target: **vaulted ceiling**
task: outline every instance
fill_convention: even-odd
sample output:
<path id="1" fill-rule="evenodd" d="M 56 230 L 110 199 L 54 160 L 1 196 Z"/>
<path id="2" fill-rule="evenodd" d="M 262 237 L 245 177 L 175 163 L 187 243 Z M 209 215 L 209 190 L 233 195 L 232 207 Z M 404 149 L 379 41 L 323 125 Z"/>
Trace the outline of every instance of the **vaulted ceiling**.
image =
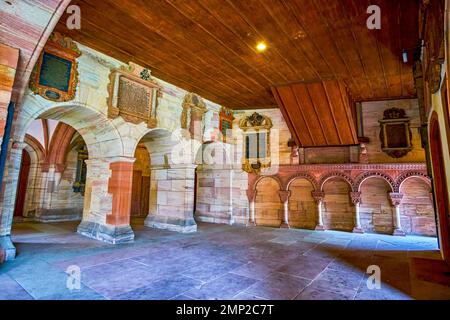
<path id="1" fill-rule="evenodd" d="M 272 87 L 301 82 L 315 82 L 333 79 L 341 80 L 347 86 L 354 101 L 361 101 L 398 98 L 415 96 L 411 63 L 402 63 L 402 49 L 416 47 L 418 40 L 418 5 L 417 0 L 208 0 L 76 0 L 71 3 L 81 6 L 82 22 L 81 30 L 68 30 L 65 25 L 67 15 L 63 16 L 56 29 L 77 41 L 124 62 L 132 61 L 150 68 L 155 76 L 218 103 L 235 109 L 273 107 L 277 104 L 271 91 Z M 370 30 L 366 27 L 367 9 L 370 4 L 380 5 L 382 21 L 381 30 Z M 266 41 L 267 50 L 260 54 L 256 49 L 256 43 Z"/>

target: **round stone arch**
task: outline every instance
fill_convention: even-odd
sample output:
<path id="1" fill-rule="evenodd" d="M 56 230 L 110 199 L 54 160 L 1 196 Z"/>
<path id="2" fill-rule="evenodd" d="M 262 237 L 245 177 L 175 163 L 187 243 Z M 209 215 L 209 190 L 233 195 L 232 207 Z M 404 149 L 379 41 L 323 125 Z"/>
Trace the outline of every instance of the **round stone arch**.
<path id="1" fill-rule="evenodd" d="M 18 125 L 14 135 L 14 141 L 18 142 L 22 142 L 29 126 L 35 119 L 42 118 L 56 120 L 71 126 L 81 135 L 86 144 L 91 159 L 96 158 L 125 156 L 123 142 L 120 134 L 117 128 L 112 121 L 108 119 L 105 115 L 93 107 L 86 104 L 74 102 L 58 104 L 37 102 L 38 97 L 33 97 L 24 101 L 24 103 L 27 107 L 20 112 L 18 119 Z"/>
<path id="2" fill-rule="evenodd" d="M 389 186 L 391 190 L 391 192 L 397 192 L 396 189 L 394 180 L 387 174 L 382 172 L 366 172 L 357 177 L 354 191 L 356 192 L 360 192 L 361 190 L 361 186 L 366 180 L 374 178 L 379 178 L 385 180 Z"/>
<path id="3" fill-rule="evenodd" d="M 45 158 L 45 153 L 43 147 L 39 141 L 34 138 L 34 137 L 27 134 L 26 133 L 24 140 L 25 143 L 24 148 L 29 154 L 31 158 L 32 163 L 37 164 L 35 165 L 40 165 L 44 162 Z"/>
<path id="4" fill-rule="evenodd" d="M 432 188 L 432 184 L 431 180 L 428 176 L 427 174 L 420 172 L 412 171 L 401 174 L 396 180 L 395 185 L 395 191 L 393 192 L 400 192 L 402 186 L 408 179 L 413 178 L 419 179 L 425 183 L 426 183 L 429 188 L 431 193 Z"/>
<path id="5" fill-rule="evenodd" d="M 285 190 L 283 188 L 283 184 L 281 180 L 276 176 L 260 176 L 255 182 L 253 188 L 252 188 L 256 195 L 256 193 L 257 187 L 260 182 L 266 179 L 271 179 L 276 181 L 279 187 L 279 191 Z"/>
<path id="6" fill-rule="evenodd" d="M 324 185 L 330 180 L 334 179 L 338 179 L 345 180 L 349 185 L 351 190 L 353 191 L 355 190 L 354 186 L 355 186 L 353 179 L 349 176 L 344 173 L 340 172 L 331 172 L 322 177 L 321 176 L 320 182 L 319 184 L 320 188 L 319 190 L 323 192 L 324 190 Z"/>
<path id="7" fill-rule="evenodd" d="M 315 178 L 310 175 L 307 173 L 298 173 L 294 175 L 289 177 L 287 180 L 288 181 L 285 187 L 285 190 L 289 190 L 291 185 L 294 181 L 298 179 L 302 179 L 306 180 L 310 182 L 314 189 L 314 191 L 319 191 L 319 186 Z"/>

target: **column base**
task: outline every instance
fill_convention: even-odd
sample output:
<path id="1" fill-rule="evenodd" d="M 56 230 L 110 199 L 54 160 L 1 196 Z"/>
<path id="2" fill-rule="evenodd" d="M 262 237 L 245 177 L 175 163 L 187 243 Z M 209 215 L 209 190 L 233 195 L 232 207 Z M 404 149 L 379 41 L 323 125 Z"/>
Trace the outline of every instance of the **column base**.
<path id="1" fill-rule="evenodd" d="M 290 225 L 287 223 L 283 222 L 280 227 L 282 229 L 290 229 Z"/>
<path id="2" fill-rule="evenodd" d="M 8 234 L 8 236 L 0 236 L 0 251 L 3 253 L 0 253 L 0 259 L 0 263 L 7 261 L 14 260 L 16 256 L 16 249 L 11 240 L 11 238 Z"/>
<path id="3" fill-rule="evenodd" d="M 193 218 L 187 219 L 180 219 L 168 217 L 156 216 L 148 216 L 143 224 L 148 227 L 167 230 L 176 232 L 185 233 L 192 233 L 197 232 L 197 224 Z"/>
<path id="4" fill-rule="evenodd" d="M 353 232 L 352 230 L 353 233 L 364 234 L 364 230 L 363 229 L 359 227 L 357 227 L 353 228 Z"/>
<path id="5" fill-rule="evenodd" d="M 396 229 L 395 231 L 394 229 L 393 236 L 404 236 L 402 237 L 406 236 L 406 234 L 403 230 L 399 229 Z"/>
<path id="6" fill-rule="evenodd" d="M 248 227 L 256 227 L 257 226 L 255 221 L 248 221 L 246 225 Z"/>
<path id="7" fill-rule="evenodd" d="M 102 241 L 108 243 L 113 244 L 128 243 L 134 241 L 134 233 L 129 225 L 125 226 L 120 226 L 104 225 L 88 221 L 82 221 L 78 227 L 77 232 L 82 235 L 90 238 Z"/>
<path id="8" fill-rule="evenodd" d="M 326 231 L 326 228 L 322 225 L 318 225 L 315 227 L 315 231 Z"/>

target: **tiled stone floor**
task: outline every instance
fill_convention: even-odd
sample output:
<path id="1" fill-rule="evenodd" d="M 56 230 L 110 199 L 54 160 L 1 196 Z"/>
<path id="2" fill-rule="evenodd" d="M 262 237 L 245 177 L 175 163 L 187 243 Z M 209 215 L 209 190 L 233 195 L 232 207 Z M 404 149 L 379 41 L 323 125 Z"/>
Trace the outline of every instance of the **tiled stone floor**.
<path id="1" fill-rule="evenodd" d="M 413 299 L 408 262 L 411 256 L 434 257 L 438 256 L 436 239 L 419 237 L 397 237 L 378 235 L 363 235 L 330 231 L 320 232 L 292 229 L 248 228 L 206 224 L 200 224 L 197 234 L 181 234 L 143 227 L 138 220 L 134 226 L 136 237 L 135 243 L 114 246 L 85 238 L 75 233 L 77 223 L 41 224 L 22 223 L 14 225 L 13 238 L 18 250 L 17 259 L 0 266 L 0 299 L 245 299 Z M 380 290 L 368 290 L 366 283 L 368 265 L 377 265 L 381 268 L 383 284 Z M 74 264 L 81 268 L 82 289 L 73 291 L 68 290 L 66 269 Z"/>

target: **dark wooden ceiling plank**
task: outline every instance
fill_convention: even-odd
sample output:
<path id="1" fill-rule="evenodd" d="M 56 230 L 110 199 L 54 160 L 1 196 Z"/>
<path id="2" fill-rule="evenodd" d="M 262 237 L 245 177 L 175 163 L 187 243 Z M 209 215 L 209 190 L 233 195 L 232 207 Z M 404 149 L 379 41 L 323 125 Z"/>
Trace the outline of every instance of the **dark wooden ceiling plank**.
<path id="1" fill-rule="evenodd" d="M 344 106 L 345 106 L 345 110 L 348 126 L 353 136 L 353 144 L 358 144 L 358 140 L 356 126 L 356 120 L 353 115 L 351 110 L 352 106 L 350 104 L 351 101 L 348 94 L 347 89 L 343 84 L 339 84 L 339 88 L 341 92 L 341 100 Z"/>
<path id="2" fill-rule="evenodd" d="M 372 0 L 369 4 L 379 4 L 382 9 L 382 31 L 369 31 L 366 26 L 368 0 L 265 0 L 250 0 L 246 2 L 239 0 L 154 0 L 150 1 L 138 0 L 74 0 L 71 4 L 82 4 L 82 31 L 71 31 L 64 27 L 67 13 L 62 18 L 57 28 L 82 43 L 124 62 L 132 61 L 154 70 L 153 74 L 166 82 L 174 78 L 177 85 L 186 90 L 198 88 L 195 92 L 214 102 L 238 109 L 254 109 L 273 106 L 277 104 L 270 88 L 281 84 L 341 79 L 346 83 L 355 101 L 416 97 L 411 62 L 403 64 L 401 60 L 401 48 L 413 48 L 418 43 L 418 1 L 404 0 Z M 259 39 L 267 40 L 269 48 L 264 54 L 256 53 L 255 44 Z M 340 131 L 343 141 L 347 137 Z"/>
<path id="3" fill-rule="evenodd" d="M 235 28 L 250 29 L 245 21 L 235 13 L 234 8 L 230 7 L 225 1 L 221 0 L 219 4 L 215 4 L 215 0 L 208 0 L 206 4 L 212 4 L 211 6 L 203 5 L 203 1 L 199 0 L 197 1 L 180 1 L 177 6 L 179 11 L 182 5 L 187 8 L 196 8 L 196 14 L 201 13 L 206 15 L 202 21 L 202 25 L 196 25 L 196 27 L 203 28 L 203 32 L 208 31 L 213 35 L 215 44 L 211 42 L 209 49 L 213 48 L 222 51 L 221 56 L 227 59 L 236 59 L 237 63 L 248 68 L 250 72 L 257 73 L 271 83 L 276 83 L 281 81 L 285 81 L 286 78 L 280 70 L 280 65 L 276 68 L 262 55 L 256 51 L 256 47 L 257 41 L 250 42 L 236 32 Z M 217 46 L 218 41 L 222 46 Z M 264 53 L 268 56 L 272 53 Z M 220 7 L 219 11 L 214 9 Z M 224 17 L 228 18 L 225 21 Z"/>
<path id="4" fill-rule="evenodd" d="M 331 69 L 335 79 L 340 79 L 347 74 L 348 70 L 347 70 L 344 62 L 333 44 L 333 40 L 318 12 L 316 6 L 314 5 L 314 1 L 306 0 L 291 0 L 292 7 L 297 15 L 297 19 L 301 21 L 302 25 L 308 25 L 308 34 L 314 45 L 317 55 L 324 59 Z M 302 12 L 307 12 L 307 14 L 302 14 Z"/>
<path id="5" fill-rule="evenodd" d="M 152 48 L 151 51 L 155 51 L 162 56 L 165 54 L 171 57 L 176 56 L 176 59 L 181 60 L 180 56 L 187 58 L 184 62 L 189 64 L 194 67 L 194 63 L 197 64 L 196 70 L 202 71 L 198 66 L 204 66 L 205 69 L 210 69 L 207 75 L 211 78 L 216 76 L 222 79 L 221 83 L 237 93 L 244 93 L 244 91 L 251 93 L 256 92 L 247 86 L 236 81 L 233 76 L 226 74 L 217 68 L 217 64 L 210 61 L 207 61 L 199 55 L 193 54 L 177 44 L 170 40 L 160 34 L 152 32 L 151 28 L 148 28 L 149 24 L 145 25 L 140 21 L 137 20 L 138 15 L 129 15 L 129 12 L 120 12 L 120 15 L 115 17 L 113 20 L 105 18 L 104 19 L 110 26 L 114 21 L 118 21 L 124 28 L 124 32 L 128 33 L 131 27 L 136 32 L 133 36 L 133 40 L 141 38 L 143 39 L 142 45 L 148 44 L 153 42 L 159 44 L 157 48 Z M 95 7 L 99 8 L 100 12 L 105 10 L 109 7 L 98 7 L 104 3 L 99 1 L 94 3 Z M 91 19 L 95 12 L 91 12 L 86 16 Z M 112 10 L 111 12 L 119 11 L 117 10 Z M 164 51 L 160 50 L 161 47 Z"/>
<path id="6" fill-rule="evenodd" d="M 272 92 L 277 103 L 281 111 L 291 133 L 296 143 L 299 147 L 307 145 L 312 143 L 311 139 L 309 139 L 299 130 L 300 126 L 297 126 L 295 122 L 296 120 L 305 124 L 303 117 L 297 118 L 295 113 L 289 111 L 290 106 L 297 105 L 290 103 L 288 100 L 285 105 L 283 99 L 278 90 L 278 88 L 272 87 Z M 295 101 L 295 98 L 291 98 L 291 101 Z M 285 95 L 284 99 L 289 100 Z M 286 94 L 293 94 L 291 92 Z"/>
<path id="7" fill-rule="evenodd" d="M 336 75 L 333 73 L 333 69 L 327 61 L 322 56 L 317 54 L 318 50 L 316 45 L 313 40 L 309 34 L 309 30 L 305 26 L 301 18 L 301 12 L 298 12 L 290 0 L 281 0 L 283 5 L 288 13 L 289 11 L 295 22 L 295 24 L 299 26 L 300 30 L 304 30 L 304 37 L 299 44 L 303 49 L 302 49 L 305 54 L 310 61 L 314 61 L 317 67 L 316 68 L 322 72 L 321 79 L 333 78 Z"/>
<path id="8" fill-rule="evenodd" d="M 284 72 L 287 82 L 298 81 L 305 78 L 304 65 L 304 61 L 298 61 L 298 56 L 291 54 L 292 51 L 295 51 L 295 47 L 291 47 L 291 43 L 279 35 L 283 33 L 278 27 L 276 22 L 266 10 L 264 6 L 258 1 L 253 0 L 239 1 L 232 1 L 226 0 L 247 23 L 253 30 L 257 38 L 267 40 L 268 50 L 261 54 L 274 53 L 272 57 L 268 56 L 268 61 L 275 59 L 280 61 L 274 66 L 278 68 L 284 63 L 289 68 L 283 68 Z M 298 66 L 294 68 L 293 63 Z M 307 78 L 312 77 L 309 74 Z M 252 43 L 254 48 L 254 43 Z"/>
<path id="9" fill-rule="evenodd" d="M 336 127 L 340 135 L 341 144 L 345 145 L 354 144 L 354 135 L 352 131 L 354 128 L 353 126 L 349 125 L 348 121 L 346 108 L 348 107 L 343 101 L 345 99 L 349 100 L 348 96 L 343 97 L 339 82 L 335 81 L 328 81 L 323 83 L 327 96 L 330 102 L 330 106 L 333 110 L 333 115 L 336 125 Z"/>
<path id="10" fill-rule="evenodd" d="M 330 46 L 337 54 L 346 70 L 345 74 L 340 78 L 345 80 L 349 86 L 353 87 L 358 91 L 360 91 L 360 82 L 355 81 L 354 74 L 352 64 L 347 60 L 346 53 L 350 49 L 346 46 L 338 46 L 338 34 L 332 26 L 337 26 L 340 21 L 339 17 L 335 17 L 330 19 L 324 19 L 324 10 L 328 12 L 334 11 L 336 12 L 338 8 L 336 2 L 328 1 L 325 5 L 321 5 L 316 1 L 310 2 L 313 4 L 317 12 L 317 16 L 320 20 L 326 30 L 326 34 L 333 35 L 329 37 L 332 46 Z"/>
<path id="11" fill-rule="evenodd" d="M 363 72 L 360 78 L 365 80 L 361 80 L 367 82 L 369 89 L 366 94 L 367 96 L 374 97 L 375 95 L 373 87 L 368 77 L 367 64 L 360 53 L 358 39 L 356 34 L 354 30 L 354 22 L 349 15 L 350 8 L 343 4 L 341 0 L 338 0 L 338 4 L 340 5 L 341 11 L 340 11 L 343 18 L 350 22 L 348 28 L 351 35 L 351 46 L 355 48 L 357 55 L 363 70 Z M 360 98 L 361 98 L 362 94 L 357 92 L 353 91 L 353 94 Z"/>
<path id="12" fill-rule="evenodd" d="M 306 85 L 308 92 L 312 102 L 320 124 L 328 145 L 340 145 L 337 129 L 335 125 L 335 120 L 331 113 L 330 107 L 324 91 L 324 87 L 322 82 L 315 83 L 311 83 Z"/>
<path id="13" fill-rule="evenodd" d="M 340 1 L 317 0 L 317 10 L 321 9 L 321 13 L 327 22 L 328 21 L 327 25 L 335 43 L 336 49 L 341 55 L 347 67 L 351 81 L 346 81 L 352 92 L 369 92 L 372 90 L 369 82 L 366 76 L 363 62 L 359 54 L 354 37 L 351 23 L 341 5 Z"/>
<path id="14" fill-rule="evenodd" d="M 271 80 L 266 75 L 246 61 L 242 57 L 238 52 L 233 51 L 229 44 L 225 43 L 223 39 L 227 39 L 229 36 L 222 34 L 218 36 L 212 33 L 214 29 L 218 28 L 217 26 L 214 28 L 210 24 L 214 23 L 217 25 L 221 22 L 216 19 L 209 19 L 202 17 L 203 24 L 198 26 L 226 50 L 231 51 L 221 56 L 220 58 L 227 57 L 225 65 L 227 65 L 233 70 L 240 73 L 243 76 L 249 78 L 249 81 L 259 86 L 264 86 L 260 84 Z M 205 15 L 210 13 L 201 7 L 199 2 L 192 1 L 184 2 L 177 2 L 169 0 L 165 0 L 188 19 L 192 19 L 192 23 L 201 18 L 194 19 L 195 15 L 200 15 L 203 11 Z M 220 24 L 220 32 L 226 33 L 227 30 Z M 233 59 L 232 63 L 227 60 L 233 58 L 233 57 L 238 59 Z M 192 8 L 195 4 L 197 7 Z"/>
<path id="15" fill-rule="evenodd" d="M 217 82 L 217 79 L 212 77 L 194 65 L 190 64 L 185 60 L 178 58 L 177 56 L 169 55 L 171 63 L 168 58 L 166 63 L 164 60 L 158 60 L 166 66 L 162 67 L 173 71 L 181 69 L 185 71 L 186 76 L 193 75 L 197 75 L 197 79 L 202 79 L 201 82 L 206 82 L 199 87 L 205 87 L 216 88 L 222 92 L 227 92 L 227 95 L 230 95 L 230 91 L 239 96 L 243 93 L 221 83 Z M 84 21 L 85 25 L 86 23 L 97 33 L 103 33 L 109 41 L 113 38 L 116 46 L 124 39 L 124 35 L 120 36 L 113 34 L 108 30 L 102 29 L 98 29 L 96 25 L 89 19 L 99 18 L 96 14 L 91 12 Z M 154 62 L 159 58 L 153 54 L 153 52 L 158 53 L 160 49 L 153 49 L 153 50 L 145 52 L 145 56 L 149 59 L 143 59 L 146 61 L 145 66 L 147 67 L 153 68 L 157 67 Z M 246 104 L 241 103 L 240 99 L 236 99 L 231 96 L 231 98 L 227 99 L 229 103 L 234 101 L 234 104 L 239 104 L 242 108 Z M 137 47 L 136 45 L 127 43 L 126 46 L 133 49 L 134 53 L 138 52 L 138 50 L 143 50 L 143 47 Z M 114 25 L 114 21 L 107 20 L 112 27 Z M 85 28 L 84 28 L 77 33 L 83 33 Z M 172 62 L 176 61 L 179 65 L 177 66 Z M 149 65 L 148 61 L 152 61 L 152 64 Z M 95 42 L 91 46 L 96 47 Z M 77 35 L 72 36 L 76 39 Z M 125 28 L 123 32 L 126 32 Z M 138 39 L 136 36 L 134 39 Z M 188 69 L 185 69 L 187 65 Z"/>
<path id="16" fill-rule="evenodd" d="M 320 119 L 316 112 L 316 111 L 306 85 L 304 84 L 291 85 L 291 87 L 293 92 L 295 96 L 300 109 L 301 109 L 304 116 L 312 137 L 316 145 L 328 145 L 323 129 L 321 125 Z"/>
<path id="17" fill-rule="evenodd" d="M 203 82 L 203 86 L 198 87 L 192 84 L 196 83 L 192 77 L 191 79 L 190 73 L 186 72 L 183 78 L 184 80 L 180 82 L 180 79 L 175 83 L 172 84 L 178 85 L 186 90 L 190 90 L 194 88 L 197 93 L 208 99 L 215 100 L 219 102 L 230 101 L 228 95 L 221 96 L 215 95 L 212 96 L 210 92 L 205 90 L 208 84 Z M 97 38 L 92 38 L 89 41 L 88 37 L 81 32 L 76 35 L 80 39 L 87 45 L 94 49 L 97 44 L 102 44 L 102 48 L 110 47 L 111 49 L 107 51 L 119 52 L 121 50 L 108 43 L 105 43 L 101 40 Z M 161 67 L 165 70 L 168 70 L 166 62 L 158 60 L 155 56 L 153 59 L 152 74 L 157 77 L 162 79 L 167 79 L 167 73 L 159 71 Z M 137 63 L 141 65 L 146 66 L 146 61 L 139 59 L 124 53 L 119 57 L 117 57 L 119 61 L 131 61 Z M 244 104 L 243 104 L 237 99 L 234 103 L 242 108 L 248 107 Z M 174 77 L 172 77 L 168 80 L 173 80 Z M 85 21 L 85 24 L 91 22 Z M 162 67 L 158 66 L 160 63 Z M 180 68 L 180 65 L 177 66 Z"/>
<path id="18" fill-rule="evenodd" d="M 325 94 L 325 97 L 327 101 L 333 121 L 333 123 L 339 142 L 339 144 L 344 144 L 345 140 L 342 137 L 341 130 L 341 122 L 338 121 L 338 115 L 336 115 L 335 105 L 338 103 L 339 99 L 334 95 L 333 96 L 333 92 L 328 89 L 329 85 L 330 87 L 332 82 L 334 86 L 337 81 L 326 81 L 327 82 L 322 82 L 323 89 Z"/>

